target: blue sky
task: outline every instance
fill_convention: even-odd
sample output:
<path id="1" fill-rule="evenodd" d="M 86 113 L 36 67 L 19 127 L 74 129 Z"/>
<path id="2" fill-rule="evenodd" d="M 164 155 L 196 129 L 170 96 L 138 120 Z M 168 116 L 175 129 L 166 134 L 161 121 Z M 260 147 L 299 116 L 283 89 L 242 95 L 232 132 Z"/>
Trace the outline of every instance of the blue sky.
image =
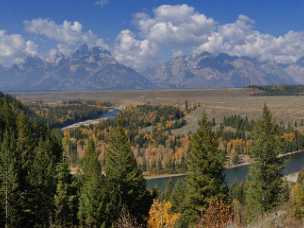
<path id="1" fill-rule="evenodd" d="M 175 0 L 108 0 L 108 3 L 103 7 L 96 5 L 94 0 L 28 0 L 24 1 L 16 0 L 1 0 L 0 5 L 0 26 L 11 32 L 23 32 L 23 21 L 39 17 L 52 19 L 58 22 L 65 20 L 77 20 L 87 27 L 104 36 L 108 39 L 113 39 L 121 29 L 132 26 L 132 16 L 136 13 L 142 11 L 147 12 L 151 12 L 153 8 L 163 4 L 183 4 L 185 3 L 194 7 L 201 12 L 210 17 L 212 17 L 222 23 L 227 23 L 233 21 L 240 14 L 244 14 L 255 20 L 257 28 L 261 31 L 276 34 L 281 34 L 290 30 L 304 30 L 304 1 L 300 0 L 239 0 Z"/>
<path id="2" fill-rule="evenodd" d="M 87 42 L 110 49 L 119 60 L 128 65 L 138 68 L 154 63 L 158 60 L 164 60 L 173 55 L 194 53 L 199 51 L 220 52 L 225 52 L 236 55 L 247 55 L 257 57 L 263 54 L 262 60 L 274 59 L 280 62 L 293 62 L 304 54 L 304 45 L 300 45 L 304 28 L 304 1 L 299 0 L 182 0 L 77 0 L 0 0 L 0 30 L 5 31 L 5 35 L 0 36 L 0 47 L 5 45 L 12 50 L 5 56 L 0 54 L 0 63 L 9 64 L 21 61 L 24 55 L 28 53 L 42 56 L 44 57 L 59 50 L 67 54 L 80 43 Z M 83 36 L 81 40 L 62 40 L 58 37 L 51 36 L 51 30 L 45 31 L 46 27 L 51 25 L 50 29 L 62 28 L 65 20 L 71 29 L 82 28 L 74 35 Z M 195 15 L 204 16 L 209 28 L 183 28 L 182 22 Z M 172 32 L 159 33 L 149 25 L 152 19 L 155 27 L 165 24 L 170 25 L 182 32 L 177 32 L 172 38 Z M 169 11 L 175 6 L 180 6 L 181 10 L 175 8 L 176 19 L 171 14 L 170 18 L 163 19 L 165 11 L 160 11 L 165 4 L 173 7 L 165 9 Z M 243 39 L 236 41 L 239 37 L 234 37 L 221 30 L 227 30 L 228 24 L 234 24 L 232 29 L 236 31 L 242 30 L 239 35 Z M 289 53 L 287 49 L 283 51 L 281 46 L 286 45 L 299 42 Z M 12 35 L 17 35 L 23 43 L 12 44 Z M 185 32 L 193 32 L 193 36 L 183 37 Z M 273 44 L 267 53 L 262 49 Z M 36 19 L 43 20 L 38 27 Z M 139 24 L 150 27 L 145 30 Z M 185 15 L 178 15 L 185 9 Z M 103 6 L 95 3 L 103 1 Z M 132 49 L 141 49 L 135 53 Z M 196 34 L 196 30 L 200 30 L 200 34 Z M 264 42 L 261 47 L 257 48 L 257 46 Z M 291 31 L 297 34 L 287 34 Z M 134 17 L 140 13 L 141 17 Z M 207 26 L 203 22 L 200 26 Z M 133 44 L 126 44 L 127 40 Z M 24 22 L 27 21 L 27 30 Z M 189 24 L 194 21 L 189 19 Z M 210 25 L 208 20 L 213 20 Z M 87 35 L 90 29 L 91 35 Z M 195 21 L 193 26 L 197 26 Z M 253 43 L 250 47 L 248 43 Z"/>

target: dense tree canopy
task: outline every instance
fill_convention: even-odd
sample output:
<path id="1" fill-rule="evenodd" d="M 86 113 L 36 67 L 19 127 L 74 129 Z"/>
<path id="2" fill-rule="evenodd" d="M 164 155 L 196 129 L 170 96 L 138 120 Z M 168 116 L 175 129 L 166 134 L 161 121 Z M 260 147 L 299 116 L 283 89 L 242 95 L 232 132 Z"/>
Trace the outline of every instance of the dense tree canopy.
<path id="1" fill-rule="evenodd" d="M 50 129 L 40 122 L 38 118 L 20 103 L 14 99 L 8 96 L 0 95 L 0 142 L 1 146 L 0 163 L 1 174 L 0 179 L 1 192 L 0 194 L 2 203 L 0 208 L 1 212 L 4 216 L 1 222 L 13 227 L 33 227 L 38 224 L 47 226 L 49 224 L 53 208 L 53 198 L 56 188 L 56 165 L 62 158 L 61 141 L 60 133 L 55 130 Z"/>

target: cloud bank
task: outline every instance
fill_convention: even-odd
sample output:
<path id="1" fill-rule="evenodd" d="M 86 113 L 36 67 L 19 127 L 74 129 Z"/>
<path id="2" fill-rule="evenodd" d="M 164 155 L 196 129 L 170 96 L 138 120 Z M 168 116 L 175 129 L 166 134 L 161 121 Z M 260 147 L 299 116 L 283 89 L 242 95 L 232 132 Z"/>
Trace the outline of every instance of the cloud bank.
<path id="1" fill-rule="evenodd" d="M 32 56 L 37 54 L 37 45 L 33 42 L 29 40 L 25 40 L 21 35 L 17 34 L 9 34 L 4 30 L 0 30 L 0 64 L 5 66 L 9 66 L 13 64 L 17 64 L 23 61 L 24 57 L 30 55 Z"/>
<path id="2" fill-rule="evenodd" d="M 87 44 L 90 47 L 96 46 L 101 47 L 108 50 L 108 46 L 103 39 L 99 37 L 90 30 L 86 31 L 83 31 L 83 27 L 81 23 L 77 21 L 65 21 L 61 24 L 56 24 L 53 20 L 39 18 L 24 22 L 25 28 L 27 32 L 45 37 L 56 42 L 57 44 L 55 50 L 54 48 L 49 51 L 49 55 L 53 55 L 57 54 L 57 52 L 61 53 L 65 55 L 69 55 L 78 47 L 83 44 Z"/>
<path id="3" fill-rule="evenodd" d="M 254 20 L 244 15 L 239 15 L 237 19 L 231 23 L 223 24 L 218 23 L 214 18 L 208 17 L 194 8 L 186 4 L 179 5 L 162 5 L 154 9 L 150 14 L 141 12 L 134 15 L 134 22 L 135 26 L 133 29 L 125 28 L 118 34 L 115 40 L 111 44 L 107 44 L 104 39 L 95 34 L 93 31 L 84 29 L 82 24 L 78 21 L 63 21 L 60 25 L 51 19 L 38 18 L 24 22 L 25 31 L 30 35 L 38 36 L 51 41 L 56 44 L 48 50 L 48 54 L 43 55 L 49 60 L 55 59 L 58 54 L 69 55 L 78 47 L 84 43 L 91 47 L 96 46 L 110 50 L 117 59 L 119 61 L 138 70 L 142 70 L 147 67 L 175 56 L 189 54 L 197 55 L 203 52 L 218 53 L 226 53 L 231 55 L 252 57 L 262 61 L 269 61 L 277 63 L 293 63 L 304 55 L 304 32 L 300 32 L 290 31 L 279 36 L 260 32 L 256 28 Z M 26 40 L 21 34 L 8 34 L 5 30 L 0 30 L 0 64 L 7 65 L 21 62 L 24 57 L 28 55 L 36 55 L 43 56 L 40 52 L 37 44 L 31 40 Z M 105 3 L 108 1 L 99 1 Z"/>
<path id="4" fill-rule="evenodd" d="M 135 17 L 135 21 L 138 31 L 134 32 L 129 30 L 122 31 L 119 35 L 114 49 L 118 59 L 123 62 L 138 69 L 143 68 L 155 62 L 155 59 L 162 59 L 163 49 L 174 56 L 176 52 L 179 55 L 191 53 L 198 54 L 203 52 L 218 53 L 226 53 L 232 55 L 253 57 L 263 61 L 269 61 L 279 63 L 292 63 L 304 55 L 304 33 L 291 31 L 279 36 L 274 36 L 270 34 L 262 33 L 256 30 L 254 20 L 244 15 L 240 15 L 234 22 L 226 24 L 219 24 L 214 18 L 209 18 L 205 15 L 197 11 L 192 6 L 185 5 L 164 5 L 160 6 L 154 10 L 152 16 L 145 13 L 138 13 Z"/>

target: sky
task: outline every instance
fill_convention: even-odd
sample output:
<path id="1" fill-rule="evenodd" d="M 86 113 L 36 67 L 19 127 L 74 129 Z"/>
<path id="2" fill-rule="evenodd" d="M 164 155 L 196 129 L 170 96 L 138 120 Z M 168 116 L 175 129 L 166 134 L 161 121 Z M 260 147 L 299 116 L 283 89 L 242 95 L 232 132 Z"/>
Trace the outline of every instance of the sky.
<path id="1" fill-rule="evenodd" d="M 254 57 L 264 61 L 271 61 L 281 63 L 293 63 L 304 55 L 304 1 L 299 0 L 187 0 L 48 0 L 0 0 L 0 64 L 7 66 L 20 63 L 28 56 L 38 56 L 52 62 L 61 55 L 69 55 L 82 44 L 86 44 L 91 47 L 98 46 L 109 50 L 118 61 L 139 70 L 180 55 L 198 54 L 202 52 L 218 53 L 223 52 L 233 55 Z"/>

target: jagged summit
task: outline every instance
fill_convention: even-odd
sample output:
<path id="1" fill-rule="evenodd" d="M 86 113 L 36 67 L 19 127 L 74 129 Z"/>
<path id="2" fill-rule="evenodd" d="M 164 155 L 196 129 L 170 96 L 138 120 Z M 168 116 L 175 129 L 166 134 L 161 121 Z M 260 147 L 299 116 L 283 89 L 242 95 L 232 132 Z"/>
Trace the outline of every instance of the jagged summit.
<path id="1" fill-rule="evenodd" d="M 92 47 L 90 48 L 86 45 L 82 45 L 73 53 L 69 56 L 58 55 L 59 59 L 53 62 L 47 62 L 38 57 L 27 57 L 23 63 L 8 68 L 0 67 L 0 90 L 76 90 L 99 89 L 143 89 L 152 87 L 151 83 L 141 75 L 134 70 L 116 61 L 109 51 L 103 49 L 98 47 Z"/>

